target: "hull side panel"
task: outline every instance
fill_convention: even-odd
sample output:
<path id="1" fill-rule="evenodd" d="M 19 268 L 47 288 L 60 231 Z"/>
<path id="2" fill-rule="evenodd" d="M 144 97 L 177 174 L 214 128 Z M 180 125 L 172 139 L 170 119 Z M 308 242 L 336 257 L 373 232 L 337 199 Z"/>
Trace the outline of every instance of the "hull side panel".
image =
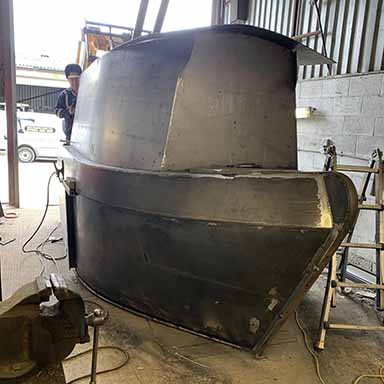
<path id="1" fill-rule="evenodd" d="M 328 236 L 329 231 L 323 229 L 297 230 L 272 227 L 258 227 L 241 224 L 210 223 L 190 220 L 172 219 L 154 215 L 142 215 L 123 209 L 109 207 L 86 198 L 77 198 L 78 255 L 77 268 L 80 276 L 96 291 L 115 302 L 151 316 L 248 348 L 252 348 L 292 293 L 300 279 L 307 273 L 306 268 L 312 257 Z M 258 324 L 257 330 L 250 331 L 252 321 Z"/>
<path id="2" fill-rule="evenodd" d="M 282 324 L 317 278 L 345 236 L 357 212 L 357 195 L 352 183 L 346 176 L 335 173 L 303 173 L 295 171 L 251 171 L 231 176 L 226 170 L 225 175 L 215 174 L 128 171 L 94 164 L 79 157 L 68 157 L 65 161 L 65 175 L 76 180 L 76 195 L 74 203 L 76 258 L 76 267 L 80 276 L 93 290 L 119 305 L 171 324 L 245 348 L 260 351 L 274 331 Z"/>

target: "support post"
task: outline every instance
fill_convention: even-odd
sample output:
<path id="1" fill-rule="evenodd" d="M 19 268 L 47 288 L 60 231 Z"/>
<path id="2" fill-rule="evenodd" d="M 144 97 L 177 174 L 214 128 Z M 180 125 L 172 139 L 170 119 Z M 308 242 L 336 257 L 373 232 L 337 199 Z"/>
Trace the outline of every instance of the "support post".
<path id="1" fill-rule="evenodd" d="M 153 33 L 160 33 L 162 28 L 163 24 L 166 14 L 169 2 L 169 0 L 162 0 L 160 5 L 158 14 L 156 20 L 154 28 Z"/>
<path id="2" fill-rule="evenodd" d="M 211 24 L 214 25 L 223 25 L 224 23 L 224 17 L 225 9 L 224 0 L 212 0 L 212 5 Z"/>
<path id="3" fill-rule="evenodd" d="M 139 8 L 138 14 L 134 31 L 133 35 L 133 39 L 134 38 L 140 37 L 142 32 L 145 19 L 147 11 L 149 0 L 141 0 L 141 2 Z"/>
<path id="4" fill-rule="evenodd" d="M 293 4 L 291 24 L 291 37 L 295 36 L 296 35 L 297 27 L 299 12 L 299 0 L 294 0 Z"/>
<path id="5" fill-rule="evenodd" d="M 327 330 L 327 324 L 329 323 L 330 313 L 330 308 L 336 304 L 335 293 L 335 288 L 332 287 L 332 281 L 336 279 L 336 266 L 337 262 L 336 258 L 336 254 L 334 254 L 331 259 L 328 268 L 328 273 L 326 289 L 322 309 L 319 331 L 319 339 L 315 345 L 316 349 L 321 350 L 325 349 L 325 341 Z"/>
<path id="6" fill-rule="evenodd" d="M 221 0 L 212 0 L 212 6 L 211 21 L 211 25 L 216 25 L 220 24 L 221 5 Z"/>
<path id="7" fill-rule="evenodd" d="M 7 146 L 8 174 L 9 204 L 19 209 L 19 176 L 18 167 L 17 144 L 16 98 L 16 79 L 15 60 L 14 37 L 13 8 L 13 0 L 0 0 L 0 25 L 1 45 L 2 51 L 0 54 L 3 58 L 4 66 L 4 89 L 6 108 L 7 132 Z"/>

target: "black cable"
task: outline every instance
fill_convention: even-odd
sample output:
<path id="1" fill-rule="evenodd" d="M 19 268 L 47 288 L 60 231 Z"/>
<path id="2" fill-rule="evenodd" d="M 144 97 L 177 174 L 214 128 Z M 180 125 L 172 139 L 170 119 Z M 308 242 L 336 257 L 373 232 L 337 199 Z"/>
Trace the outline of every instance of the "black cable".
<path id="1" fill-rule="evenodd" d="M 16 242 L 16 238 L 15 238 L 8 240 L 4 241 L 0 241 L 0 246 L 6 246 L 14 242 L 15 240 Z"/>
<path id="2" fill-rule="evenodd" d="M 63 260 L 67 257 L 67 253 L 63 254 L 65 256 L 55 257 L 45 252 L 44 251 L 44 247 L 49 241 L 50 236 L 58 229 L 58 225 L 50 232 L 46 239 L 39 244 L 35 249 L 27 250 L 26 251 L 26 247 L 30 242 L 36 235 L 40 229 L 46 217 L 47 212 L 50 205 L 49 203 L 50 197 L 50 185 L 52 178 L 57 172 L 53 172 L 50 176 L 48 181 L 47 188 L 47 198 L 45 207 L 43 215 L 37 227 L 33 233 L 26 242 L 22 245 L 22 252 L 26 254 L 35 253 L 42 258 L 43 258 L 54 263 L 56 268 L 57 272 L 60 273 L 60 269 L 57 261 Z M 40 275 L 44 274 L 45 268 L 44 264 L 40 258 L 39 258 L 42 264 L 42 269 Z"/>
<path id="3" fill-rule="evenodd" d="M 97 348 L 99 349 L 97 350 L 113 350 L 118 351 L 122 353 L 124 357 L 124 360 L 113 368 L 101 370 L 96 372 L 96 375 L 99 375 L 115 371 L 123 367 L 128 364 L 130 360 L 130 356 L 128 352 L 125 350 L 119 347 L 115 346 L 102 346 Z M 79 357 L 89 353 L 93 351 L 90 349 L 83 352 L 81 352 L 76 355 L 68 357 L 65 361 L 68 361 Z M 91 377 L 91 374 L 87 374 L 74 379 L 68 382 L 67 384 L 72 384 L 82 379 L 89 378 Z"/>
<path id="4" fill-rule="evenodd" d="M 50 239 L 50 238 L 55 231 L 59 228 L 59 225 L 58 225 L 54 227 L 54 228 L 49 234 L 46 239 L 39 244 L 34 251 L 40 255 L 48 260 L 53 261 L 57 261 L 62 260 L 66 258 L 66 254 L 63 256 L 58 257 L 54 257 L 47 253 L 43 251 L 44 247 L 49 243 L 53 243 Z M 55 241 L 55 243 L 62 241 L 62 238 L 61 240 Z M 41 251 L 40 249 L 41 247 Z"/>
<path id="5" fill-rule="evenodd" d="M 52 231 L 51 229 L 51 231 L 48 235 L 46 239 L 39 244 L 36 248 L 37 249 L 38 249 L 44 245 L 45 243 L 49 242 L 50 237 L 52 236 L 54 232 L 58 229 L 59 225 L 56 225 Z"/>
<path id="6" fill-rule="evenodd" d="M 16 103 L 22 103 L 26 101 L 29 101 L 34 99 L 39 98 L 53 94 L 55 94 L 60 92 L 64 89 L 60 89 L 53 91 L 42 94 L 35 96 L 23 99 L 16 101 Z"/>
<path id="7" fill-rule="evenodd" d="M 23 245 L 22 248 L 22 252 L 25 253 L 33 253 L 37 251 L 35 250 L 26 250 L 26 247 L 39 231 L 45 219 L 49 206 L 49 195 L 50 185 L 52 177 L 57 173 L 53 172 L 50 176 L 48 181 L 47 188 L 47 198 L 44 212 L 42 217 L 37 227 L 33 233 L 29 238 Z"/>
<path id="8" fill-rule="evenodd" d="M 59 273 L 61 272 L 58 264 L 57 261 L 64 260 L 67 256 L 66 252 L 63 256 L 57 257 L 55 257 L 43 251 L 45 245 L 49 242 L 49 237 L 47 237 L 47 239 L 43 242 L 34 250 L 38 256 L 40 256 L 45 259 L 54 263 L 58 274 Z M 41 250 L 38 249 L 41 247 Z"/>
<path id="9" fill-rule="evenodd" d="M 321 20 L 320 10 L 318 5 L 317 0 L 312 0 L 312 3 L 315 7 L 317 15 L 318 22 L 320 30 L 322 41 L 323 46 L 322 48 L 324 56 L 328 57 L 326 46 L 326 44 L 324 32 Z M 332 75 L 332 66 L 331 64 L 327 64 L 329 75 Z"/>

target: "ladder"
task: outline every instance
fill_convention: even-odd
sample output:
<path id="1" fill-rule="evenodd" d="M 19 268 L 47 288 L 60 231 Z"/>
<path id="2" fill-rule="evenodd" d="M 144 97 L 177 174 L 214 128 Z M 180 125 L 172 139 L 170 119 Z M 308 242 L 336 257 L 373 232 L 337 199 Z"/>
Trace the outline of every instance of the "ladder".
<path id="1" fill-rule="evenodd" d="M 324 152 L 325 156 L 324 171 L 334 171 L 357 172 L 365 174 L 358 198 L 358 213 L 355 220 L 344 241 L 340 247 L 341 251 L 334 254 L 329 264 L 327 281 L 322 310 L 319 331 L 319 338 L 315 345 L 316 349 L 323 350 L 325 346 L 325 340 L 327 331 L 331 329 L 348 330 L 356 330 L 373 331 L 384 330 L 384 325 L 370 326 L 371 325 L 340 324 L 329 322 L 331 309 L 336 307 L 336 294 L 338 286 L 343 290 L 346 288 L 354 289 L 358 288 L 363 289 L 372 289 L 376 290 L 376 308 L 379 310 L 384 310 L 384 217 L 383 194 L 383 153 L 378 149 L 374 150 L 369 160 L 368 166 L 341 165 L 337 165 L 337 153 L 335 145 L 331 141 L 327 141 L 326 145 L 324 145 Z M 373 284 L 365 279 L 355 274 L 348 271 L 349 259 L 349 250 L 352 248 L 360 248 L 376 250 L 376 284 Z M 375 236 L 375 243 L 358 243 L 352 242 L 353 235 L 361 210 L 365 210 L 374 211 L 376 215 Z M 373 183 L 375 190 L 375 204 L 369 204 L 365 203 L 367 190 L 372 175 L 374 175 Z M 341 259 L 337 267 L 337 254 Z"/>

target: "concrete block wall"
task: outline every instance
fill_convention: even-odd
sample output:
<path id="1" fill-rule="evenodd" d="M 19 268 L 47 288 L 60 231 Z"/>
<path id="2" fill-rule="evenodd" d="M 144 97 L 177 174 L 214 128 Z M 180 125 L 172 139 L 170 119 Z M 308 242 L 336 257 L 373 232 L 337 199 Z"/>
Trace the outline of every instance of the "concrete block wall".
<path id="1" fill-rule="evenodd" d="M 362 157 L 367 157 L 375 146 L 384 147 L 384 73 L 375 73 L 366 75 L 339 77 L 324 79 L 308 80 L 297 83 L 297 106 L 310 106 L 316 108 L 312 118 L 298 120 L 298 149 L 319 149 L 319 142 L 323 139 L 330 137 L 339 143 L 339 150 L 346 154 Z"/>
<path id="2" fill-rule="evenodd" d="M 360 75 L 353 75 L 321 79 L 305 80 L 298 83 L 296 92 L 297 98 L 297 105 L 301 107 L 308 106 L 316 109 L 311 118 L 297 120 L 299 170 L 321 170 L 324 163 L 324 156 L 322 152 L 322 145 L 327 139 L 331 139 L 335 142 L 339 155 L 339 163 L 361 165 L 366 165 L 370 155 L 375 148 L 381 148 L 384 152 L 384 72 Z M 357 224 L 354 241 L 361 242 L 374 242 L 375 219 L 373 211 L 362 211 Z M 375 267 L 375 251 L 369 250 L 351 250 L 352 258 L 354 262 L 373 271 Z M 349 174 L 358 190 L 362 183 L 363 174 Z M 367 202 L 373 202 L 375 197 L 369 196 Z"/>

